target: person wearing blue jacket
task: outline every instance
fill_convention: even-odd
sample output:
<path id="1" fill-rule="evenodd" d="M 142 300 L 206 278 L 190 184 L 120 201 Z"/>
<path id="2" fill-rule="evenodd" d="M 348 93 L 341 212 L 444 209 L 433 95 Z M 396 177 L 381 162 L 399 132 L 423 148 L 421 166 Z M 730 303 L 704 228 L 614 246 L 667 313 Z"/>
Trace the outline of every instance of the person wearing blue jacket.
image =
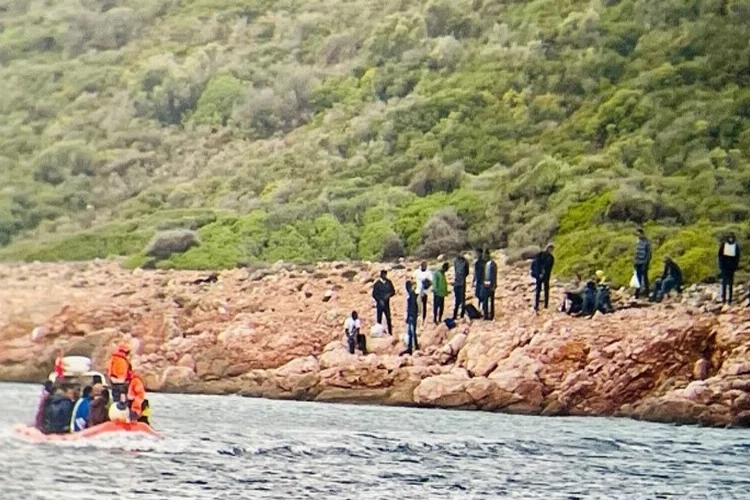
<path id="1" fill-rule="evenodd" d="M 86 386 L 83 390 L 82 394 L 76 403 L 73 410 L 70 426 L 71 432 L 78 432 L 83 430 L 87 427 L 89 416 L 91 398 L 92 388 L 91 386 Z"/>

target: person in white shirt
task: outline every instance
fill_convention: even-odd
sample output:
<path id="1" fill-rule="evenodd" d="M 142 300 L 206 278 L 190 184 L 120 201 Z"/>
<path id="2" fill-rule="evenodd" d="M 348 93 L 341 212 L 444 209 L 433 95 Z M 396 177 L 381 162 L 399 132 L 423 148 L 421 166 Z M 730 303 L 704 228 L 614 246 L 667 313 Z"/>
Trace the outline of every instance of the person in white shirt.
<path id="1" fill-rule="evenodd" d="M 359 349 L 363 355 L 367 355 L 366 343 L 365 336 L 361 332 L 361 323 L 358 317 L 358 313 L 356 311 L 352 311 L 351 315 L 345 320 L 345 330 L 347 345 L 350 354 L 354 354 L 356 349 Z"/>
<path id="2" fill-rule="evenodd" d="M 724 241 L 722 241 L 719 248 L 718 257 L 719 268 L 721 276 L 721 292 L 723 304 L 731 304 L 733 299 L 734 280 L 734 276 L 739 267 L 740 257 L 740 248 L 734 233 L 729 233 Z"/>
<path id="3" fill-rule="evenodd" d="M 426 320 L 427 310 L 427 297 L 432 285 L 433 274 L 427 268 L 427 262 L 423 261 L 420 265 L 420 267 L 415 273 L 416 292 L 420 299 L 421 303 L 422 323 L 424 324 Z"/>

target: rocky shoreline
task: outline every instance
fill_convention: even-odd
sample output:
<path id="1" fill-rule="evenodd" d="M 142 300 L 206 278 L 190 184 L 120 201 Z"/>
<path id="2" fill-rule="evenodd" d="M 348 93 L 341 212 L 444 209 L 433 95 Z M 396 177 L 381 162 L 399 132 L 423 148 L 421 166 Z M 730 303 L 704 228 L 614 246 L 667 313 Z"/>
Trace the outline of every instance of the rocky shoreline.
<path id="1" fill-rule="evenodd" d="M 543 415 L 621 416 L 654 421 L 721 426 L 750 426 L 750 309 L 715 305 L 710 293 L 696 286 L 680 301 L 646 307 L 626 307 L 611 315 L 575 319 L 552 310 L 536 315 L 531 311 L 531 285 L 524 265 L 502 267 L 497 300 L 498 316 L 494 322 L 459 322 L 457 329 L 428 325 L 420 329 L 421 353 L 412 357 L 400 356 L 404 306 L 402 285 L 412 265 L 395 266 L 364 263 L 324 263 L 309 268 L 276 264 L 272 269 L 208 272 L 124 270 L 117 262 L 101 261 L 77 264 L 0 265 L 0 381 L 39 382 L 48 375 L 59 347 L 69 355 L 92 356 L 95 366 L 103 366 L 115 342 L 126 340 L 132 344 L 135 364 L 151 391 L 240 395 L 252 397 L 468 409 Z M 399 292 L 392 305 L 397 336 L 368 339 L 371 355 L 348 355 L 343 344 L 343 321 L 351 310 L 359 310 L 366 332 L 374 320 L 374 306 L 370 294 L 372 283 L 381 268 L 387 268 Z M 551 305 L 557 305 L 564 289 L 556 282 Z M 446 310 L 452 310 L 452 297 L 447 298 Z"/>

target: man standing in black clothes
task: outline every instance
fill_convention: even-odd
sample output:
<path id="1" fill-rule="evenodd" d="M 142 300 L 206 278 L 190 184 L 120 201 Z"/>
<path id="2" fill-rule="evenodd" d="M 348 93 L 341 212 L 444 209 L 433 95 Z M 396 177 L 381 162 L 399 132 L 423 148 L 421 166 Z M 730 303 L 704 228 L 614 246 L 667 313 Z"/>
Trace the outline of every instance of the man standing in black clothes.
<path id="1" fill-rule="evenodd" d="M 549 300 L 549 286 L 551 274 L 554 264 L 555 259 L 552 253 L 554 248 L 553 244 L 548 244 L 545 250 L 539 253 L 535 258 L 531 266 L 531 276 L 536 280 L 536 284 L 534 306 L 534 311 L 538 311 L 541 292 L 544 290 L 544 308 L 547 309 Z"/>
<path id="2" fill-rule="evenodd" d="M 410 280 L 406 280 L 405 286 L 407 297 L 406 320 L 407 329 L 406 348 L 400 355 L 410 354 L 419 349 L 417 337 L 417 323 L 419 315 L 419 307 L 418 294 L 416 293 L 414 284 Z"/>
<path id="3" fill-rule="evenodd" d="M 647 297 L 649 294 L 649 280 L 648 276 L 651 257 L 651 245 L 642 228 L 637 229 L 637 241 L 634 260 L 634 268 L 640 287 L 635 294 L 636 300 L 640 297 L 642 290 Z"/>
<path id="4" fill-rule="evenodd" d="M 379 279 L 375 283 L 373 287 L 372 296 L 376 303 L 376 320 L 378 324 L 381 324 L 383 315 L 385 315 L 388 334 L 393 335 L 390 305 L 390 300 L 395 294 L 395 290 L 392 282 L 387 277 L 387 270 L 381 270 Z"/>
<path id="5" fill-rule="evenodd" d="M 730 233 L 725 240 L 721 242 L 719 249 L 718 256 L 719 268 L 721 276 L 721 291 L 723 304 L 731 304 L 733 299 L 734 276 L 739 266 L 740 256 L 740 249 L 734 233 Z"/>
<path id="6" fill-rule="evenodd" d="M 453 288 L 455 300 L 455 305 L 453 315 L 454 320 L 458 317 L 459 309 L 460 309 L 460 318 L 465 318 L 466 294 L 466 283 L 469 271 L 469 264 L 466 258 L 459 252 L 454 259 L 454 275 Z"/>
<path id="7" fill-rule="evenodd" d="M 485 266 L 484 251 L 481 249 L 476 249 L 477 259 L 474 265 L 474 272 L 472 284 L 474 288 L 474 292 L 478 303 L 477 307 L 481 309 L 482 307 L 482 296 L 484 277 Z"/>
<path id="8" fill-rule="evenodd" d="M 498 266 L 492 258 L 489 250 L 485 250 L 484 260 L 483 285 L 481 293 L 482 301 L 482 308 L 485 320 L 494 320 L 495 312 L 495 296 L 498 274 Z"/>

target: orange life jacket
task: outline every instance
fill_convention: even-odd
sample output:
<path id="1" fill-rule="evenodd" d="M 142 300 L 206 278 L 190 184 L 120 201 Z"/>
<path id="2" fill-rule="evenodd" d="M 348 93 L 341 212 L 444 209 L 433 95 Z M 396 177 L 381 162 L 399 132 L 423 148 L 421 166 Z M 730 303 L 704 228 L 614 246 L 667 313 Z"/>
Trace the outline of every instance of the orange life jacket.
<path id="1" fill-rule="evenodd" d="M 115 383 L 127 382 L 131 378 L 132 374 L 131 366 L 125 351 L 119 349 L 113 353 L 110 360 L 108 371 L 108 377 Z"/>
<path id="2" fill-rule="evenodd" d="M 142 414 L 143 406 L 146 396 L 145 387 L 141 379 L 135 374 L 129 384 L 127 398 L 131 403 L 130 410 L 139 416 Z"/>

